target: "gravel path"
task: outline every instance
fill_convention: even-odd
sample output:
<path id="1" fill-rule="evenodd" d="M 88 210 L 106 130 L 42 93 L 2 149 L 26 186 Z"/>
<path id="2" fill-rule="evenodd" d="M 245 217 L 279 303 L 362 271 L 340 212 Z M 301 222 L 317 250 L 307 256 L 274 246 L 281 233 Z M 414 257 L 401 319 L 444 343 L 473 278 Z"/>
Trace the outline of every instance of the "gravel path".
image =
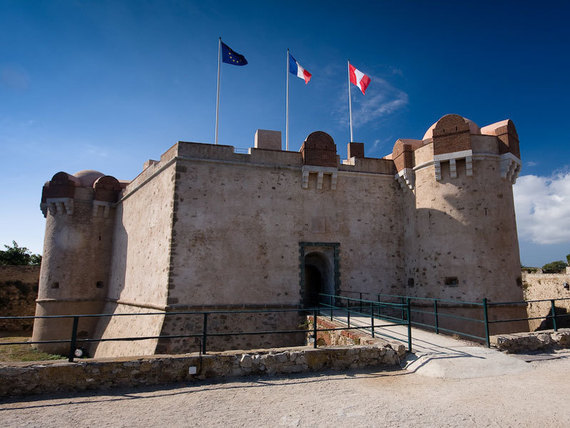
<path id="1" fill-rule="evenodd" d="M 320 427 L 341 426 L 361 427 L 374 426 L 452 426 L 473 427 L 492 426 L 503 427 L 570 426 L 570 407 L 567 403 L 570 398 L 570 354 L 566 353 L 558 359 L 529 362 L 527 371 L 502 376 L 465 379 L 451 379 L 427 377 L 410 371 L 333 373 L 269 378 L 248 378 L 222 383 L 204 383 L 187 386 L 178 385 L 151 389 L 118 390 L 70 396 L 45 396 L 0 402 L 0 427 L 113 427 L 202 426 L 316 426 Z"/>

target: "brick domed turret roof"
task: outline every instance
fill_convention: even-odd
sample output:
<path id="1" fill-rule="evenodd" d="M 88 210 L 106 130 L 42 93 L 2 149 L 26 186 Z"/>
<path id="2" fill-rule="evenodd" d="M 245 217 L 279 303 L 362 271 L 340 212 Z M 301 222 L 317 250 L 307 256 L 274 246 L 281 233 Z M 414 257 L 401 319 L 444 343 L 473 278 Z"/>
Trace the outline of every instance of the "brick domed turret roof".
<path id="1" fill-rule="evenodd" d="M 92 187 L 94 182 L 101 177 L 106 175 L 98 171 L 92 170 L 82 170 L 72 175 L 77 178 L 78 178 L 82 187 Z"/>
<path id="2" fill-rule="evenodd" d="M 469 128 L 470 134 L 481 134 L 480 127 L 474 122 L 464 117 L 457 115 L 453 115 L 449 114 L 444 116 L 430 126 L 424 135 L 423 140 L 429 139 L 433 138 L 433 132 L 436 127 L 441 120 L 447 119 L 451 116 L 462 119 L 466 123 L 468 124 Z"/>

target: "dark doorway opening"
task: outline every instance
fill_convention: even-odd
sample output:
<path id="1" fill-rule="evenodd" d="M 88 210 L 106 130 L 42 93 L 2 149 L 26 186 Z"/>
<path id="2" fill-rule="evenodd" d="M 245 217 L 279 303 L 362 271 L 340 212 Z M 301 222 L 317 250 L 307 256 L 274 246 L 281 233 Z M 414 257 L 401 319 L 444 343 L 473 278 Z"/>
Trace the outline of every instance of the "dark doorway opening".
<path id="1" fill-rule="evenodd" d="M 319 293 L 331 293 L 331 284 L 332 276 L 331 267 L 329 262 L 324 254 L 316 252 L 305 255 L 305 292 L 303 298 L 303 302 L 306 307 L 311 307 L 319 305 Z"/>

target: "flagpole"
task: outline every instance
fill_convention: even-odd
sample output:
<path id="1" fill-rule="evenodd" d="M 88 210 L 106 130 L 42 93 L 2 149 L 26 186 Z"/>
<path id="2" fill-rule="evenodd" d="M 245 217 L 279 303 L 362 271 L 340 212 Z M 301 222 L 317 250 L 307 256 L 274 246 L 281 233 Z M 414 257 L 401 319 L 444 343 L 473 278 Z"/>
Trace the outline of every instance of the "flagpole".
<path id="1" fill-rule="evenodd" d="M 348 79 L 348 88 L 349 108 L 349 113 L 350 133 L 350 142 L 353 142 L 353 136 L 352 115 L 351 98 L 350 77 L 350 63 L 348 59 L 347 63 Z"/>
<path id="2" fill-rule="evenodd" d="M 215 135 L 215 143 L 217 146 L 218 142 L 218 135 L 219 113 L 220 91 L 220 83 L 221 61 L 221 37 L 219 37 L 218 52 L 218 59 L 217 82 L 217 91 L 216 112 Z"/>
<path id="3" fill-rule="evenodd" d="M 286 76 L 286 128 L 285 132 L 286 136 L 286 151 L 290 150 L 289 149 L 289 49 L 287 49 Z"/>

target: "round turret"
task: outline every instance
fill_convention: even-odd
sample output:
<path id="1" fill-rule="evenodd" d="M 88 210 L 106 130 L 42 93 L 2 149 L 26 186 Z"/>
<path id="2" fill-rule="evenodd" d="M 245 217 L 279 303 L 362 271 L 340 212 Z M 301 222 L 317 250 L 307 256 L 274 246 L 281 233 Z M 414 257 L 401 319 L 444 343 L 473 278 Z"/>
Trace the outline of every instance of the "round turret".
<path id="1" fill-rule="evenodd" d="M 405 294 L 480 302 L 485 297 L 492 301 L 513 301 L 522 299 L 521 276 L 512 187 L 520 166 L 520 159 L 508 150 L 498 135 L 488 131 L 494 127 L 479 128 L 474 122 L 457 115 L 446 115 L 428 129 L 421 143 L 406 144 L 396 142 L 394 155 L 401 183 L 404 177 L 410 188 L 403 187 L 409 194 L 407 211 L 413 219 L 406 227 L 406 271 L 408 287 Z M 408 154 L 406 163 L 397 153 Z M 516 134 L 513 127 L 510 131 L 511 136 Z M 511 138 L 511 148 L 515 145 Z"/>
<path id="2" fill-rule="evenodd" d="M 98 313 L 102 311 L 106 295 L 111 252 L 114 206 L 121 190 L 121 185 L 116 179 L 96 171 L 86 170 L 72 175 L 62 172 L 57 173 L 43 186 L 41 207 L 46 219 L 46 229 L 36 311 L 36 315 L 57 315 Z M 37 319 L 34 326 L 33 341 L 69 339 L 71 330 L 71 319 Z M 82 319 L 79 325 L 79 337 L 92 336 L 96 320 Z M 48 352 L 65 353 L 69 348 L 67 344 L 46 344 L 37 347 Z"/>

